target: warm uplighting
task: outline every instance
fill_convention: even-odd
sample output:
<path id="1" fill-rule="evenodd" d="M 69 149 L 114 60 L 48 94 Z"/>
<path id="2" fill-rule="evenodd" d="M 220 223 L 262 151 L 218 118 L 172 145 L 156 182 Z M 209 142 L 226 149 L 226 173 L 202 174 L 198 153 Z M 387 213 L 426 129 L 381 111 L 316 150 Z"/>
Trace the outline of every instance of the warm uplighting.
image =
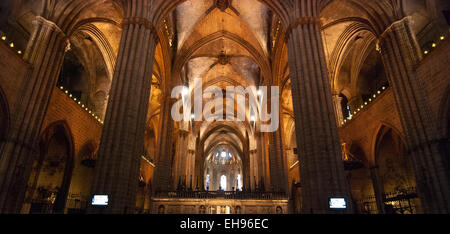
<path id="1" fill-rule="evenodd" d="M 2 36 L 1 38 L 4 42 L 6 40 L 6 36 Z"/>
<path id="2" fill-rule="evenodd" d="M 435 48 L 436 47 L 436 43 L 432 43 L 432 47 Z"/>
<path id="3" fill-rule="evenodd" d="M 99 123 L 103 124 L 103 121 L 99 118 L 101 117 L 96 116 L 95 113 L 92 112 L 92 110 L 90 110 L 75 97 L 73 97 L 73 94 L 69 93 L 69 90 L 65 90 L 64 93 L 76 103 L 82 107 L 85 111 L 92 115 L 92 117 L 96 119 Z M 64 90 L 64 87 L 62 86 L 60 86 L 59 89 Z"/>
<path id="4" fill-rule="evenodd" d="M 353 115 L 355 115 L 363 109 L 369 104 L 369 102 L 372 102 L 377 96 L 377 94 L 381 94 L 383 92 L 388 88 L 385 86 L 384 85 L 381 89 L 384 91 L 379 90 L 376 92 L 377 93 L 372 95 L 373 98 L 369 98 L 368 101 L 364 102 L 356 111 L 353 111 Z M 350 120 L 348 121 L 349 123 L 351 119 L 352 121 L 352 115 L 346 119 Z M 347 120 L 343 120 L 345 121 L 341 124 L 342 126 L 346 124 L 347 122 Z"/>
<path id="5" fill-rule="evenodd" d="M 445 38 L 446 37 L 442 36 L 441 35 L 440 40 L 444 40 Z"/>
<path id="6" fill-rule="evenodd" d="M 430 52 L 426 50 L 427 51 L 424 51 L 425 56 L 426 55 Z"/>
<path id="7" fill-rule="evenodd" d="M 182 93 L 185 97 L 186 96 L 189 94 L 189 88 L 187 87 L 183 87 Z"/>
<path id="8" fill-rule="evenodd" d="M 10 45 L 9 45 L 12 49 L 14 47 L 14 43 L 10 43 Z"/>

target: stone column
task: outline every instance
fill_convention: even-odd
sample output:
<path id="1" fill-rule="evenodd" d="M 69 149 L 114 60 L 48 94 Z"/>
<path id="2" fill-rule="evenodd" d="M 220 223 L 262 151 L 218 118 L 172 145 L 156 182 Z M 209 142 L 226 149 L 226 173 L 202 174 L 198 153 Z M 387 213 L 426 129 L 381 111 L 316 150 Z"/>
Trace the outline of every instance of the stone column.
<path id="1" fill-rule="evenodd" d="M 68 46 L 69 41 L 66 35 L 56 24 L 41 17 L 37 17 L 34 23 L 35 28 L 29 41 L 24 58 L 27 63 L 31 64 L 32 68 L 29 72 L 22 86 L 21 98 L 18 102 L 17 111 L 11 115 L 12 121 L 9 134 L 6 139 L 0 155 L 0 213 L 19 213 L 24 197 L 29 176 L 31 172 L 34 155 L 38 154 L 35 147 L 39 137 L 46 111 L 60 72 L 64 58 L 65 51 Z"/>
<path id="2" fill-rule="evenodd" d="M 147 16 L 145 6 L 128 6 L 122 27 L 122 35 L 106 114 L 99 149 L 99 157 L 96 165 L 93 185 L 91 193 L 109 195 L 109 205 L 103 208 L 89 207 L 88 213 L 109 213 L 113 214 L 124 213 L 134 213 L 136 204 L 136 196 L 138 184 L 140 161 L 144 144 L 145 127 L 149 101 L 155 51 L 158 39 L 155 29 L 150 21 L 141 15 Z M 141 7 L 143 12 L 131 12 L 136 7 Z"/>
<path id="3" fill-rule="evenodd" d="M 188 155 L 187 146 L 187 140 L 188 132 L 184 130 L 180 129 L 178 131 L 178 138 L 176 143 L 176 147 L 177 151 L 175 153 L 176 157 L 174 161 L 175 167 L 173 171 L 173 181 L 174 188 L 176 188 L 178 184 L 179 178 L 183 182 L 185 177 L 186 179 L 186 187 L 189 187 L 189 180 L 187 172 L 187 167 L 190 165 L 187 165 L 187 159 Z"/>
<path id="4" fill-rule="evenodd" d="M 262 133 L 258 132 L 256 132 L 255 135 L 257 146 L 257 151 L 256 155 L 257 157 L 256 162 L 257 160 L 257 166 L 258 174 L 257 181 L 258 187 L 260 187 L 262 182 L 263 176 L 264 178 L 263 163 L 264 163 L 263 159 L 264 151 L 263 153 L 264 148 L 262 140 Z"/>
<path id="5" fill-rule="evenodd" d="M 450 192 L 448 176 L 444 166 L 443 159 L 446 155 L 441 154 L 438 149 L 439 136 L 437 131 L 436 118 L 431 110 L 424 88 L 424 81 L 417 76 L 415 69 L 421 58 L 421 52 L 414 34 L 408 21 L 408 17 L 395 22 L 390 26 L 380 35 L 379 46 L 381 55 L 389 82 L 394 92 L 394 96 L 401 120 L 402 125 L 413 164 L 417 183 L 417 188 L 424 212 L 429 213 L 450 213 Z"/>
<path id="6" fill-rule="evenodd" d="M 299 153 L 299 159 L 302 188 L 302 213 L 327 213 L 339 211 L 330 211 L 328 201 L 330 197 L 346 197 L 349 208 L 340 212 L 352 212 L 349 189 L 345 176 L 341 153 L 340 141 L 336 124 L 332 97 L 321 33 L 321 25 L 319 15 L 319 1 L 311 0 L 297 0 L 292 12 L 295 16 L 287 29 L 286 36 L 287 41 L 290 76 L 291 80 L 297 144 Z"/>
<path id="7" fill-rule="evenodd" d="M 161 110 L 161 134 L 159 138 L 158 151 L 158 158 L 157 163 L 154 174 L 154 192 L 162 191 L 166 191 L 174 189 L 171 184 L 172 179 L 178 182 L 178 178 L 172 178 L 172 160 L 175 153 L 173 147 L 172 136 L 174 129 L 174 124 L 171 115 L 171 106 L 175 103 L 175 99 L 171 99 L 170 95 L 167 95 L 171 92 L 166 92 L 165 98 Z"/>
<path id="8" fill-rule="evenodd" d="M 284 192 L 288 195 L 288 178 L 287 173 L 288 173 L 286 165 L 285 158 L 283 154 L 283 150 L 281 136 L 281 131 L 279 128 L 277 131 L 269 133 L 269 150 L 270 148 L 269 157 L 270 175 L 271 183 L 271 187 L 274 191 L 279 192 Z"/>
<path id="9" fill-rule="evenodd" d="M 341 97 L 338 95 L 333 95 L 333 102 L 336 115 L 336 117 L 337 125 L 340 126 L 342 125 L 344 120 L 344 116 L 342 110 L 342 97 Z"/>
<path id="10" fill-rule="evenodd" d="M 384 187 L 378 172 L 378 166 L 374 166 L 370 167 L 370 173 L 372 181 L 376 203 L 378 211 L 379 214 L 383 214 L 387 212 L 385 210 L 384 197 Z"/>

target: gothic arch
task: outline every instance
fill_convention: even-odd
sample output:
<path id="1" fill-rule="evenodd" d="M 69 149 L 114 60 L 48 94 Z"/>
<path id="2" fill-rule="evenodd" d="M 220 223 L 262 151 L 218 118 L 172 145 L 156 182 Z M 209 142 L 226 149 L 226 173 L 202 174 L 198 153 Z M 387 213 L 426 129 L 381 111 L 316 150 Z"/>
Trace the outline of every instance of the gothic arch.
<path id="1" fill-rule="evenodd" d="M 32 171 L 29 180 L 30 185 L 33 189 L 29 195 L 30 196 L 27 200 L 31 203 L 30 212 L 59 213 L 64 212 L 65 205 L 69 190 L 75 161 L 73 136 L 69 126 L 66 121 L 62 120 L 50 124 L 42 133 L 39 142 L 39 157 L 35 159 Z M 47 208 L 38 202 L 44 202 L 40 199 L 48 199 L 53 197 L 53 207 Z M 47 183 L 41 184 L 40 176 L 43 175 L 48 179 Z M 38 203 L 32 203 L 36 198 Z M 33 204 L 38 204 L 34 208 Z M 51 197 L 46 197 L 51 195 Z"/>

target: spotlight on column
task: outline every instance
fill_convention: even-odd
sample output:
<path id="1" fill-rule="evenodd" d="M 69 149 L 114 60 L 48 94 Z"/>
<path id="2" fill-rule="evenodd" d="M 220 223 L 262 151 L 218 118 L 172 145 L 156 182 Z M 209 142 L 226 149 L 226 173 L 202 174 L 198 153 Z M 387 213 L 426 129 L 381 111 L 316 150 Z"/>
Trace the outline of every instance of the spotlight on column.
<path id="1" fill-rule="evenodd" d="M 188 87 L 184 87 L 182 91 L 183 96 L 187 96 L 189 93 L 189 88 Z"/>
<path id="2" fill-rule="evenodd" d="M 262 90 L 258 90 L 257 93 L 258 96 L 262 96 Z"/>

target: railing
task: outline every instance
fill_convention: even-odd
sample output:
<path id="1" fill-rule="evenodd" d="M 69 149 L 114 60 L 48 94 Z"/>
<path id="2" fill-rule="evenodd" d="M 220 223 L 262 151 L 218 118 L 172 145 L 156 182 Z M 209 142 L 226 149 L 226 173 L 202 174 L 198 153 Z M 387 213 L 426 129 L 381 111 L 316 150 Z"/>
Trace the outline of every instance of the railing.
<path id="1" fill-rule="evenodd" d="M 283 200 L 288 198 L 284 192 L 260 192 L 254 191 L 250 192 L 246 191 L 162 191 L 155 194 L 155 198 L 173 198 L 210 199 L 238 199 L 246 200 L 244 199 L 266 200 Z"/>
<path id="2" fill-rule="evenodd" d="M 55 203 L 56 199 L 58 195 L 58 190 L 52 190 L 41 188 L 31 189 L 33 188 L 27 188 L 28 195 L 29 197 L 28 201 L 30 204 L 30 213 L 46 214 L 50 214 L 54 213 Z M 88 205 L 88 197 L 77 194 L 69 194 L 64 204 L 66 209 L 68 213 L 84 213 L 86 208 Z"/>
<path id="3" fill-rule="evenodd" d="M 417 208 L 418 202 L 417 204 L 418 196 L 415 187 L 409 187 L 407 188 L 401 189 L 397 191 L 383 194 L 383 200 L 385 208 L 386 213 L 409 214 L 413 214 L 417 213 Z M 357 201 L 357 204 L 361 213 L 374 214 L 379 212 L 377 206 L 376 196 L 370 196 L 363 199 Z"/>
<path id="4" fill-rule="evenodd" d="M 89 203 L 89 200 L 87 196 L 85 196 L 78 194 L 69 194 L 67 198 L 66 204 L 67 212 L 70 214 L 80 214 L 85 213 L 85 211 Z"/>

